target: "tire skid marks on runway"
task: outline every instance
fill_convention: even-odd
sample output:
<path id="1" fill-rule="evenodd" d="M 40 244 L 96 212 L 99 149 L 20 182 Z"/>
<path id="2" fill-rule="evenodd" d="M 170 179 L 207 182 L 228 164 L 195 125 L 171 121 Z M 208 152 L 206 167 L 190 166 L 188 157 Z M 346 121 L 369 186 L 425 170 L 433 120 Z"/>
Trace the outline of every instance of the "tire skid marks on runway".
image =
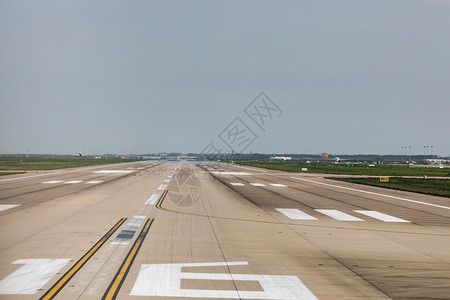
<path id="1" fill-rule="evenodd" d="M 136 232 L 144 221 L 146 217 L 147 216 L 134 216 L 127 224 L 124 228 L 118 235 L 111 243 L 112 244 L 128 245 Z"/>
<path id="2" fill-rule="evenodd" d="M 122 218 L 93 246 L 93 247 L 74 264 L 54 285 L 39 299 L 42 300 L 49 300 L 54 298 L 75 275 L 87 262 L 106 242 L 112 235 L 126 220 L 126 218 Z"/>
<path id="3" fill-rule="evenodd" d="M 359 210 L 355 210 L 353 211 L 384 222 L 407 223 L 411 222 L 406 220 L 389 215 L 375 211 Z M 330 209 L 314 209 L 318 212 L 339 221 L 366 221 L 364 220 L 338 210 Z M 316 221 L 318 219 L 308 214 L 303 212 L 298 209 L 292 208 L 276 208 L 274 209 L 291 219 L 296 220 L 312 220 Z"/>
<path id="4" fill-rule="evenodd" d="M 145 224 L 138 237 L 134 243 L 131 249 L 125 258 L 123 262 L 102 298 L 102 300 L 111 300 L 116 298 L 122 285 L 125 280 L 128 273 L 133 263 L 152 224 L 154 220 L 153 218 L 148 218 Z"/>

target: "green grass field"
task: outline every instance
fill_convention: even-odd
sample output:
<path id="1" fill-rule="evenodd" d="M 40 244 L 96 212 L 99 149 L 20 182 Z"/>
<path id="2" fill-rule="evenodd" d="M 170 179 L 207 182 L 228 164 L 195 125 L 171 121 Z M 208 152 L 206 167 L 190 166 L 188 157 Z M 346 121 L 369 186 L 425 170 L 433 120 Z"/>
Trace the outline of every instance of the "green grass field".
<path id="1" fill-rule="evenodd" d="M 375 186 L 392 189 L 414 192 L 446 197 L 450 197 L 450 179 L 435 179 L 403 178 L 393 177 L 389 178 L 389 182 L 380 182 L 379 178 L 345 178 L 327 177 L 330 179 L 348 182 L 368 185 Z"/>
<path id="2" fill-rule="evenodd" d="M 26 172 L 0 172 L 0 176 L 11 175 L 18 174 L 22 174 Z"/>
<path id="3" fill-rule="evenodd" d="M 90 166 L 109 164 L 116 163 L 123 163 L 136 161 L 137 160 L 125 159 L 91 159 L 63 158 L 27 158 L 5 157 L 0 157 L 0 171 L 11 170 L 18 171 L 41 170 L 52 170 L 57 169 Z"/>
<path id="4" fill-rule="evenodd" d="M 442 168 L 442 169 L 434 167 L 430 168 L 424 167 L 411 167 L 407 165 L 376 165 L 372 167 L 367 164 L 346 164 L 344 163 L 336 164 L 328 162 L 314 162 L 310 163 L 302 162 L 291 162 L 269 161 L 244 161 L 242 162 L 234 162 L 237 164 L 290 172 L 302 172 L 302 168 L 306 168 L 308 169 L 305 173 L 316 173 L 331 174 L 354 175 L 381 176 L 421 176 L 426 175 L 430 177 L 450 177 L 450 168 Z"/>

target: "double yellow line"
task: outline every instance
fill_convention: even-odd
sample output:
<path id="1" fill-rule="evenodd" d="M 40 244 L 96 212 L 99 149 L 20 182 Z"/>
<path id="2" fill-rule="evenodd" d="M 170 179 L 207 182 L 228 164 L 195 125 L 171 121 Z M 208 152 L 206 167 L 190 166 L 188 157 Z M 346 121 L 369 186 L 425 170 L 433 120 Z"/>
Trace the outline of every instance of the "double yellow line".
<path id="1" fill-rule="evenodd" d="M 86 263 L 98 250 L 111 236 L 126 220 L 126 218 L 121 218 L 95 245 L 71 268 L 39 299 L 42 300 L 48 300 L 53 299 L 72 278 Z"/>
<path id="2" fill-rule="evenodd" d="M 161 206 L 165 198 L 168 193 L 168 190 L 164 190 L 164 191 L 161 195 L 156 205 L 156 206 L 158 209 L 162 209 L 162 207 Z"/>
<path id="3" fill-rule="evenodd" d="M 133 263 L 136 256 L 139 251 L 142 244 L 154 220 L 153 218 L 148 218 L 142 230 L 125 259 L 105 293 L 102 298 L 102 300 L 111 300 L 116 298 L 119 291 Z"/>

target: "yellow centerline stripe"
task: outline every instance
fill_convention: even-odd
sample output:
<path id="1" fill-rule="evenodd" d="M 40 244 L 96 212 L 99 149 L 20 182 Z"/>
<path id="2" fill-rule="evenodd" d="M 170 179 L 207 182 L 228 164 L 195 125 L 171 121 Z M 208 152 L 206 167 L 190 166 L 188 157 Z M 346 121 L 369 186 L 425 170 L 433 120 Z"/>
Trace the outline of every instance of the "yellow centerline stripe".
<path id="1" fill-rule="evenodd" d="M 70 280 L 98 250 L 111 236 L 126 220 L 128 218 L 122 218 L 92 247 L 74 266 L 73 266 L 39 299 L 42 300 L 49 300 L 54 298 Z"/>
<path id="2" fill-rule="evenodd" d="M 157 208 L 162 209 L 162 207 L 161 206 L 168 192 L 168 190 L 165 190 L 161 195 L 159 200 L 158 201 L 156 205 Z"/>
<path id="3" fill-rule="evenodd" d="M 140 248 L 154 220 L 153 218 L 148 218 L 144 226 L 130 251 L 127 255 L 125 259 L 112 281 L 102 298 L 102 300 L 111 300 L 116 299 L 118 293 L 129 271 Z"/>

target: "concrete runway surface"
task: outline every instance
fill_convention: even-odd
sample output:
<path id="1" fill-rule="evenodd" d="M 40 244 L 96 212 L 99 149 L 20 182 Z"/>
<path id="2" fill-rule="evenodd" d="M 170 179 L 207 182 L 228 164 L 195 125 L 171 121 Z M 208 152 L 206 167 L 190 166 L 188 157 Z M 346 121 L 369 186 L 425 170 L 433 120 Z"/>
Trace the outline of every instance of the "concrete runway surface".
<path id="1" fill-rule="evenodd" d="M 233 165 L 181 163 L 132 163 L 22 174 L 0 177 L 0 299 L 450 299 L 450 199 L 326 180 L 320 175 L 279 172 Z"/>

